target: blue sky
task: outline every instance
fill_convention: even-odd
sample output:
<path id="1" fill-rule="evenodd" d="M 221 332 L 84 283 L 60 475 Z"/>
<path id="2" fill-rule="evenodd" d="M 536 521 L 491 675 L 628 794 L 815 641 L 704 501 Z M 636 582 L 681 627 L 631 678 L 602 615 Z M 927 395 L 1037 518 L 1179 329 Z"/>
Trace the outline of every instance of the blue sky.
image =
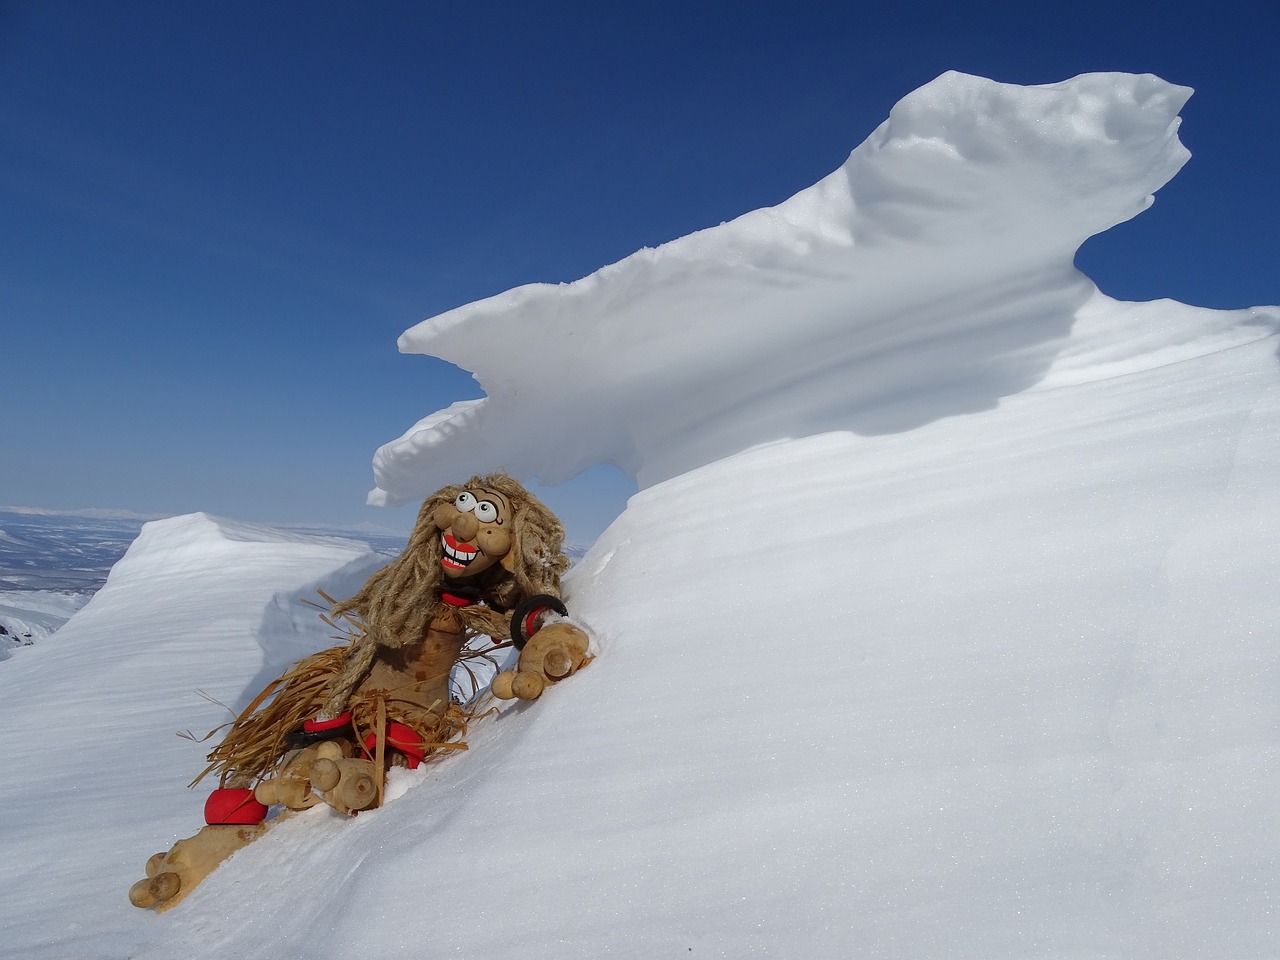
<path id="1" fill-rule="evenodd" d="M 0 408 L 0 504 L 176 513 L 203 510 L 240 519 L 409 526 L 412 511 L 365 508 L 372 451 L 429 412 L 479 391 L 467 374 L 439 361 L 396 353 L 396 336 L 419 319 L 529 281 L 570 281 L 631 253 L 784 199 L 835 169 L 902 96 L 950 68 L 1016 83 L 1048 83 L 1096 69 L 1154 73 L 1198 90 L 1183 112 L 1182 138 L 1194 157 L 1143 216 L 1085 244 L 1077 263 L 1111 296 L 1233 307 L 1280 303 L 1276 188 L 1280 7 L 1272 0 L 1178 3 L 1121 2 L 860 4 L 851 2 L 599 3 L 76 2 L 0 0 Z M 578 540 L 589 540 L 623 507 L 630 483 L 599 470 L 544 495 Z"/>

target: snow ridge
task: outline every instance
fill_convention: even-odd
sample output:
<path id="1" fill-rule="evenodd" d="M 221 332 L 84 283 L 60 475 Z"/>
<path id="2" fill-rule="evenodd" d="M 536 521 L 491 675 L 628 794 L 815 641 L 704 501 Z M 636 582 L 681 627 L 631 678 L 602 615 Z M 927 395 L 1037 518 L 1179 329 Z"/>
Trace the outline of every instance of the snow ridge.
<path id="1" fill-rule="evenodd" d="M 462 473 L 501 467 L 554 484 L 598 463 L 613 463 L 645 487 L 757 444 L 840 429 L 867 435 L 906 430 L 945 416 L 982 410 L 1039 381 L 1071 334 L 1078 309 L 1097 293 L 1092 283 L 1073 269 L 1072 256 L 1086 238 L 1140 213 L 1189 156 L 1177 138 L 1178 111 L 1192 92 L 1149 75 L 1094 74 L 1031 89 L 950 72 L 904 98 L 840 169 L 781 204 L 628 257 L 570 285 L 527 285 L 424 321 L 401 336 L 401 351 L 436 355 L 472 371 L 488 396 L 434 413 L 376 452 L 374 504 L 418 499 Z"/>

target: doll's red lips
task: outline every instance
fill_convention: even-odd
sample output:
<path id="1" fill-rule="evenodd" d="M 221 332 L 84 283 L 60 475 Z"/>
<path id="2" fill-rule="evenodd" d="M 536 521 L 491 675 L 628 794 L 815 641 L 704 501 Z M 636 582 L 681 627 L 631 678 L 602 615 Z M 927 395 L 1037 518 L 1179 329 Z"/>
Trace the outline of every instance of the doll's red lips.
<path id="1" fill-rule="evenodd" d="M 455 569 L 464 569 L 479 553 L 478 547 L 458 543 L 455 537 L 449 533 L 444 533 L 441 538 L 444 554 L 441 560 L 442 565 Z"/>

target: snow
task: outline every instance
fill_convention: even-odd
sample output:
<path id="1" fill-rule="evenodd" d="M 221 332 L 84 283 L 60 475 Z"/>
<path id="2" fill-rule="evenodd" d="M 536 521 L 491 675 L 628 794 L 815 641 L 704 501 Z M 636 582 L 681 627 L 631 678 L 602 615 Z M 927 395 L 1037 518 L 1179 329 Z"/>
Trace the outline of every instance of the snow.
<path id="1" fill-rule="evenodd" d="M 866 435 L 909 429 L 942 416 L 985 409 L 1037 382 L 1069 337 L 1077 312 L 1096 290 L 1071 264 L 1083 240 L 1139 213 L 1190 156 L 1177 138 L 1177 112 L 1192 91 L 1152 77 L 1096 73 L 1051 86 L 1023 88 L 950 72 L 906 97 L 840 169 L 783 203 L 627 258 L 570 285 L 528 285 L 426 320 L 401 336 L 401 351 L 437 355 L 473 372 L 488 396 L 432 414 L 376 453 L 374 503 L 419 500 L 455 476 L 495 465 L 554 484 L 600 462 L 618 466 L 645 487 L 762 442 L 847 429 Z"/>
<path id="2" fill-rule="evenodd" d="M 1226 311 L 1108 299 L 1070 265 L 1081 239 L 1139 212 L 1185 159 L 1174 116 L 1189 92 L 1149 76 L 1099 75 L 1028 89 L 950 73 L 906 98 L 840 171 L 784 204 L 632 257 L 572 285 L 516 289 L 417 326 L 403 341 L 476 370 L 489 396 L 381 450 L 377 482 L 389 501 L 497 464 L 552 479 L 609 459 L 634 472 L 643 488 L 570 574 L 570 610 L 592 630 L 600 657 L 532 705 L 511 707 L 473 728 L 468 752 L 396 779 L 388 805 L 349 821 L 318 808 L 279 825 L 221 867 L 175 910 L 159 916 L 130 907 L 124 895 L 149 855 L 198 829 L 204 790 L 185 791 L 206 749 L 172 734 L 212 727 L 241 705 L 288 660 L 329 641 L 299 597 L 352 591 L 379 561 L 362 545 L 195 516 L 150 523 L 95 598 L 51 639 L 0 664 L 0 718 L 21 735 L 3 738 L 3 957 L 482 957 L 1271 958 L 1280 939 L 1278 567 L 1280 450 L 1280 308 Z M 63 751 L 50 751 L 51 731 L 77 731 Z"/>

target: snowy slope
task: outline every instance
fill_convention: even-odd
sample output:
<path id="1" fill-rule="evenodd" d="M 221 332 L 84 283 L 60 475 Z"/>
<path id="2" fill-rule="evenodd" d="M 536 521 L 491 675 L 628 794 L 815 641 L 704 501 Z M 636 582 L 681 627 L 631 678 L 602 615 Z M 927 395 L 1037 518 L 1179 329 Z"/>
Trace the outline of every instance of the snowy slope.
<path id="1" fill-rule="evenodd" d="M 942 181 L 855 179 L 852 192 L 809 191 L 813 224 L 843 220 L 876 262 L 845 316 L 855 335 L 812 307 L 852 291 L 780 218 L 764 211 L 643 255 L 647 280 L 617 285 L 635 257 L 566 288 L 515 291 L 438 321 L 459 351 L 474 351 L 511 324 L 549 325 L 551 345 L 612 335 L 582 318 L 632 310 L 632 301 L 679 304 L 730 324 L 762 295 L 761 272 L 773 268 L 798 320 L 743 328 L 787 373 L 761 385 L 771 417 L 746 402 L 737 421 L 685 379 L 657 406 L 645 400 L 644 330 L 622 345 L 635 377 L 592 403 L 652 439 L 626 442 L 645 486 L 571 574 L 571 606 L 595 633 L 601 656 L 580 675 L 474 729 L 469 752 L 398 780 L 391 803 L 350 821 L 316 809 L 281 825 L 224 865 L 177 909 L 159 917 L 128 907 L 124 893 L 148 855 L 198 827 L 202 794 L 183 791 L 204 750 L 170 733 L 219 722 L 197 687 L 237 706 L 288 658 L 324 639 L 293 598 L 320 582 L 333 593 L 353 588 L 369 559 L 349 545 L 278 536 L 198 516 L 150 525 L 99 596 L 44 647 L 21 652 L 0 670 L 0 715 L 11 728 L 95 729 L 94 748 L 51 764 L 41 739 L 4 740 L 3 905 L 0 955 L 18 957 L 630 957 L 1265 958 L 1280 944 L 1279 581 L 1275 544 L 1280 541 L 1280 308 L 1217 312 L 1170 303 L 1116 303 L 1069 267 L 1074 243 L 1141 209 L 1185 155 L 1172 132 L 1185 89 L 1114 74 L 1031 90 L 949 75 L 910 97 L 853 157 L 893 149 L 949 169 Z M 493 420 L 494 448 L 466 433 L 468 417 L 383 452 L 381 463 L 404 492 L 436 480 L 417 457 L 433 444 L 468 469 L 538 452 Z M 585 419 L 543 436 L 570 464 L 618 454 Z M 755 362 L 703 353 L 708 383 L 732 391 Z M 524 399 L 568 404 L 571 383 L 549 372 Z M 1013 225 L 1029 255 L 1014 277 L 995 221 Z M 716 287 L 685 253 L 700 244 L 719 274 Z M 505 384 L 485 378 L 487 411 L 502 410 Z M 731 246 L 744 222 L 756 224 L 753 247 Z M 966 258 L 960 282 L 942 247 Z M 972 205 L 941 188 L 971 185 Z"/>
<path id="2" fill-rule="evenodd" d="M 130 949 L 111 939 L 112 931 L 138 923 L 119 908 L 118 888 L 138 871 L 137 851 L 164 848 L 201 818 L 203 795 L 185 790 L 207 749 L 174 735 L 187 728 L 201 735 L 228 719 L 228 710 L 205 697 L 237 709 L 285 664 L 326 642 L 322 623 L 297 600 L 315 596 L 316 585 L 349 592 L 383 561 L 363 543 L 298 535 L 199 514 L 149 523 L 91 601 L 45 643 L 18 651 L 0 670 L 5 736 L 0 739 L 0 810 L 4 810 L 0 954 L 15 957 L 120 957 Z"/>
<path id="3" fill-rule="evenodd" d="M 760 448 L 641 492 L 582 564 L 574 580 L 575 606 L 600 635 L 603 657 L 531 709 L 484 728 L 469 754 L 435 770 L 388 808 L 343 827 L 325 815 L 268 839 L 201 889 L 188 910 L 164 922 L 152 956 L 278 956 L 293 950 L 338 958 L 369 948 L 387 957 L 651 957 L 687 953 L 718 957 L 1272 957 L 1277 941 L 1278 759 L 1277 567 L 1280 388 L 1273 339 L 1146 372 L 1023 395 L 992 412 L 954 418 L 890 438 L 831 435 Z"/>

